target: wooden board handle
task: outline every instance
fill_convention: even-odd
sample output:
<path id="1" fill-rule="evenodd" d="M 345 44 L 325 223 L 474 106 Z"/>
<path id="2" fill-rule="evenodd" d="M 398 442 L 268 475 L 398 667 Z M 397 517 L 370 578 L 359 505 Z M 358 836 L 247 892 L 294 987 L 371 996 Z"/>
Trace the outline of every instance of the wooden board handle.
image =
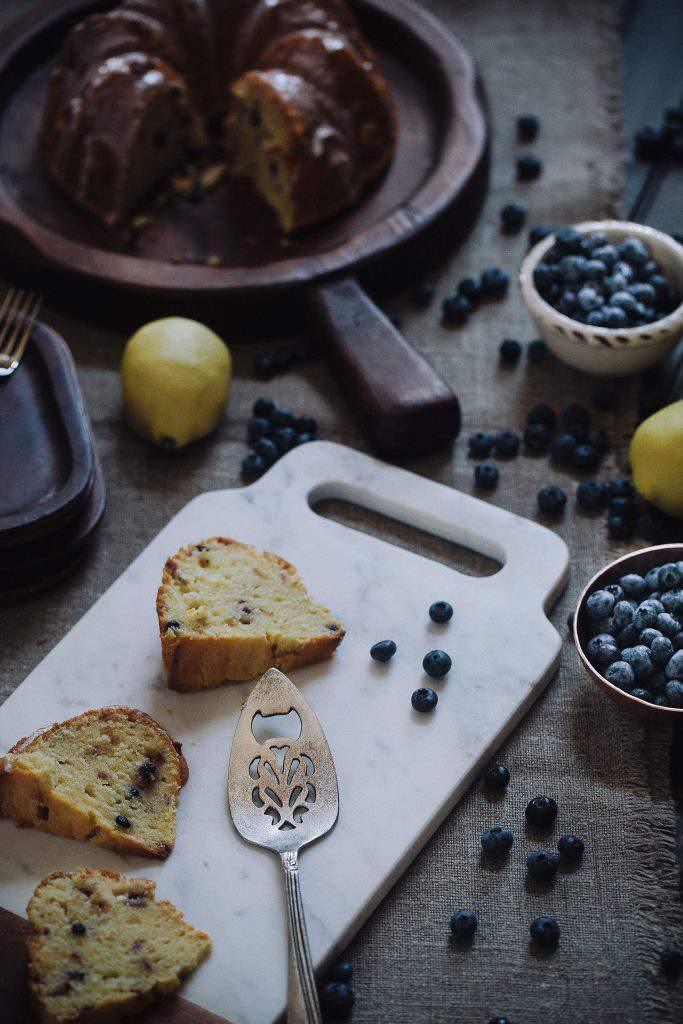
<path id="1" fill-rule="evenodd" d="M 457 398 L 425 360 L 411 348 L 385 315 L 372 301 L 354 278 L 345 278 L 318 287 L 311 292 L 310 301 L 319 327 L 323 330 L 327 344 L 340 373 L 350 399 L 362 417 L 374 447 L 384 456 L 414 456 L 443 448 L 453 441 L 460 429 L 460 410 Z"/>

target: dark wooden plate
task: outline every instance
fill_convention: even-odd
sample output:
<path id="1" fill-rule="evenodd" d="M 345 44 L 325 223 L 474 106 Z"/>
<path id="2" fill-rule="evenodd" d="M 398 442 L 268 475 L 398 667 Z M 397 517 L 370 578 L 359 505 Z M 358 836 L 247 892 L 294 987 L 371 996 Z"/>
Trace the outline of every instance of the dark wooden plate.
<path id="1" fill-rule="evenodd" d="M 355 0 L 354 7 L 382 62 L 398 109 L 399 139 L 396 156 L 385 178 L 349 213 L 289 240 L 282 238 L 270 213 L 244 182 L 230 180 L 195 205 L 179 200 L 158 213 L 151 228 L 143 232 L 134 249 L 126 236 L 105 230 L 73 208 L 46 176 L 36 148 L 51 61 L 68 28 L 85 14 L 109 6 L 92 0 L 44 0 L 0 35 L 0 250 L 41 278 L 39 284 L 52 295 L 71 296 L 79 313 L 107 315 L 116 307 L 144 311 L 145 318 L 171 311 L 191 315 L 257 333 L 297 321 L 310 310 L 341 359 L 346 379 L 380 449 L 405 453 L 442 445 L 458 433 L 459 419 L 456 399 L 426 363 L 411 350 L 389 322 L 352 287 L 321 294 L 321 288 L 347 278 L 374 289 L 419 275 L 439 252 L 458 243 L 470 227 L 486 187 L 487 132 L 471 57 L 441 23 L 411 0 Z M 366 321 L 362 339 L 350 330 L 349 302 Z M 222 267 L 205 266 L 205 259 L 219 255 Z M 192 261 L 175 265 L 170 257 L 187 257 Z"/>
<path id="2" fill-rule="evenodd" d="M 14 374 L 0 381 L 0 464 L 4 468 L 0 480 L 0 549 L 14 548 L 52 534 L 78 514 L 89 495 L 93 480 L 94 458 L 89 425 L 72 357 L 63 339 L 45 324 L 37 323 L 34 327 L 25 355 Z"/>

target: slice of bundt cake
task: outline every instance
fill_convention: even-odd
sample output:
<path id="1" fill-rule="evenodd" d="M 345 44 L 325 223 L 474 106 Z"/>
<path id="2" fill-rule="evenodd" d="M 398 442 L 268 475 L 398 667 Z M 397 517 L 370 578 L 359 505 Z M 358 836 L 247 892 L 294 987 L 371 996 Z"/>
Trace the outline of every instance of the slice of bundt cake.
<path id="1" fill-rule="evenodd" d="M 166 859 L 174 847 L 176 829 L 175 821 L 179 792 L 189 776 L 185 758 L 164 729 L 145 713 L 126 707 L 110 707 L 86 712 L 18 742 L 0 761 L 0 816 L 12 819 L 17 825 L 84 840 L 122 852 Z"/>
<path id="2" fill-rule="evenodd" d="M 179 691 L 213 687 L 226 680 L 246 680 L 260 675 L 272 666 L 286 671 L 329 658 L 345 635 L 344 629 L 325 607 L 313 601 L 293 566 L 275 554 L 258 551 L 249 545 L 225 538 L 217 537 L 188 546 L 167 560 L 157 598 L 157 605 L 163 658 L 170 687 Z"/>
<path id="3" fill-rule="evenodd" d="M 40 882 L 27 908 L 33 934 L 28 937 L 29 983 L 42 1021 L 48 1024 L 79 1024 L 86 1021 L 111 1022 L 138 1011 L 159 996 L 177 991 L 183 977 L 193 971 L 210 952 L 212 942 L 207 935 L 187 924 L 180 912 L 168 901 L 155 899 L 155 883 L 142 878 L 128 878 L 111 871 L 80 869 L 73 872 L 52 872 Z"/>

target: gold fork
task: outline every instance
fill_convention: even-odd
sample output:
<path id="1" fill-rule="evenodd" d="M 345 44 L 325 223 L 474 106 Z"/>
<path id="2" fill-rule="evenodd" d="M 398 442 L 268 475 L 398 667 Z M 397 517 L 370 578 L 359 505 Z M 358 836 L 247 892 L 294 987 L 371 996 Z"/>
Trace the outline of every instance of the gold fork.
<path id="1" fill-rule="evenodd" d="M 33 328 L 37 316 L 43 301 L 43 296 L 35 292 L 9 287 L 0 306 L 0 377 L 10 377 L 17 368 L 22 357 Z"/>

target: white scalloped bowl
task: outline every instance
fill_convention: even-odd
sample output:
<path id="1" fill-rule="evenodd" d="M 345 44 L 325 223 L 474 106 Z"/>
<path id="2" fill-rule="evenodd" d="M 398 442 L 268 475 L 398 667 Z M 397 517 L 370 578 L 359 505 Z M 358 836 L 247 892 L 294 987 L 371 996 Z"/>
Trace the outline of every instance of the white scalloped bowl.
<path id="1" fill-rule="evenodd" d="M 662 359 L 683 335 L 683 302 L 667 316 L 643 327 L 620 330 L 592 327 L 571 319 L 550 306 L 539 294 L 533 282 L 533 270 L 554 242 L 555 236 L 551 235 L 534 246 L 522 262 L 519 279 L 523 300 L 535 323 L 539 335 L 558 358 L 569 365 L 590 374 L 602 376 L 623 376 L 641 371 Z M 620 241 L 631 234 L 647 244 L 652 254 L 677 292 L 683 295 L 683 247 L 667 234 L 646 226 L 629 222 L 606 220 L 580 223 L 572 226 L 581 233 L 604 232 L 610 241 Z"/>

